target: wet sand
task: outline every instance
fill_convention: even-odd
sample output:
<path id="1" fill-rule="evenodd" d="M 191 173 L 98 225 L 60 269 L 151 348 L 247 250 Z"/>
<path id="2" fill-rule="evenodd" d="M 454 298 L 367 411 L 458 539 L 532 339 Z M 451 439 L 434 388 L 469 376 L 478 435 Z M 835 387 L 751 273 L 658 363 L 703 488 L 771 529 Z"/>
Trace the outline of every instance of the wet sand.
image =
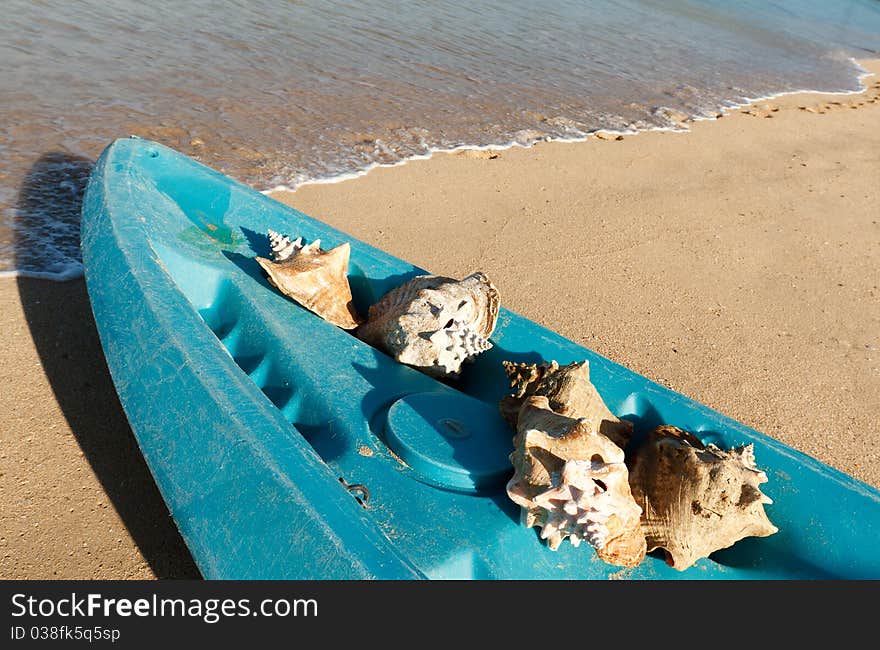
<path id="1" fill-rule="evenodd" d="M 688 133 L 658 132 L 496 151 L 460 151 L 373 172 L 338 184 L 312 185 L 272 196 L 434 273 L 460 277 L 478 269 L 486 272 L 500 289 L 504 305 L 607 357 L 874 486 L 880 488 L 880 298 L 880 78 L 867 77 L 868 92 L 857 95 L 791 95 L 735 111 L 718 120 L 690 123 Z M 198 575 L 138 452 L 106 370 L 82 280 L 64 283 L 0 278 L 0 482 L 0 578 L 172 578 Z M 880 61 L 862 63 L 880 74 Z"/>

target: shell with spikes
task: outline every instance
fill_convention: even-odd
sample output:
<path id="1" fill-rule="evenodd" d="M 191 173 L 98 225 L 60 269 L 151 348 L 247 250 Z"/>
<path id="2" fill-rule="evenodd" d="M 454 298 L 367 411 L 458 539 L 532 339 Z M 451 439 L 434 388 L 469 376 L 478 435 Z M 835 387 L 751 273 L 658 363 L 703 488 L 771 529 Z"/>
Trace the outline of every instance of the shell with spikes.
<path id="1" fill-rule="evenodd" d="M 643 510 L 642 524 L 649 550 L 664 549 L 667 564 L 679 570 L 685 570 L 699 560 L 748 536 L 770 536 L 779 530 L 771 523 L 763 507 L 773 501 L 761 492 L 759 486 L 768 481 L 767 475 L 756 466 L 753 445 L 746 445 L 725 451 L 712 444 L 704 445 L 696 436 L 674 426 L 662 425 L 651 431 L 646 439 L 635 451 L 630 461 L 630 480 L 633 496 Z"/>
<path id="2" fill-rule="evenodd" d="M 484 273 L 476 272 L 461 280 L 435 275 L 417 276 L 388 292 L 375 304 L 370 307 L 367 320 L 356 332 L 358 338 L 390 355 L 396 360 L 437 378 L 449 378 L 459 375 L 463 364 L 493 346 L 489 339 L 496 325 L 500 306 L 499 292 Z"/>
<path id="3" fill-rule="evenodd" d="M 303 245 L 301 237 L 294 240 L 273 230 L 268 230 L 271 259 L 257 256 L 256 260 L 267 274 L 269 282 L 285 295 L 327 321 L 343 329 L 350 330 L 356 328 L 362 321 L 354 308 L 351 290 L 347 276 L 350 253 L 350 244 L 346 242 L 330 250 L 322 250 L 320 238 L 307 245 Z"/>
<path id="4" fill-rule="evenodd" d="M 572 418 L 588 418 L 593 428 L 609 438 L 622 449 L 626 447 L 632 435 L 633 425 L 630 421 L 617 418 L 608 408 L 590 378 L 590 368 L 587 360 L 562 366 L 555 361 L 539 364 L 502 362 L 513 394 L 503 398 L 499 406 L 502 414 L 512 427 L 516 429 L 516 419 L 521 405 L 529 395 L 547 396 L 551 410 Z"/>
<path id="5" fill-rule="evenodd" d="M 510 459 L 515 471 L 507 486 L 508 497 L 520 506 L 523 522 L 527 527 L 540 526 L 540 536 L 555 551 L 567 537 L 574 547 L 585 541 L 594 548 L 599 558 L 610 564 L 629 567 L 639 564 L 646 555 L 646 542 L 640 523 L 641 510 L 631 494 L 623 450 L 593 427 L 588 418 L 574 419 L 551 411 L 547 396 L 532 395 L 524 398 L 517 420 L 517 432 L 513 439 L 514 449 Z"/>

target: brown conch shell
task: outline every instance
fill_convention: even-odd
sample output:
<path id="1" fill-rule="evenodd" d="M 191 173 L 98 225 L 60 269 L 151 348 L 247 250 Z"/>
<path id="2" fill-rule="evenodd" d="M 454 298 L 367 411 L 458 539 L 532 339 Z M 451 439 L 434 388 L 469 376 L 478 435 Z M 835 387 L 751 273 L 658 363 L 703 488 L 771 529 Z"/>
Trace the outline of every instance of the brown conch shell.
<path id="1" fill-rule="evenodd" d="M 320 248 L 320 238 L 304 246 L 300 237 L 292 241 L 287 237 L 269 229 L 269 236 L 272 259 L 256 257 L 257 261 L 266 272 L 270 283 L 299 304 L 331 323 L 343 329 L 354 329 L 361 321 L 354 308 L 347 273 L 351 247 L 347 242 L 327 251 Z"/>
<path id="2" fill-rule="evenodd" d="M 740 539 L 751 536 L 767 537 L 779 530 L 769 521 L 763 505 L 773 503 L 758 487 L 769 479 L 755 464 L 754 450 L 751 444 L 725 451 L 712 444 L 705 445 L 695 436 L 676 427 L 663 425 L 650 432 L 647 439 L 635 452 L 631 460 L 630 481 L 633 495 L 643 511 L 642 524 L 649 550 L 664 548 L 667 564 L 681 571 L 715 551 L 731 546 Z"/>
<path id="3" fill-rule="evenodd" d="M 576 547 L 584 540 L 593 547 L 600 558 L 611 564 L 630 567 L 638 564 L 645 557 L 646 544 L 640 523 L 641 510 L 632 497 L 623 450 L 595 428 L 589 418 L 573 419 L 551 411 L 548 398 L 544 396 L 529 396 L 524 399 L 517 420 L 517 432 L 513 439 L 514 449 L 510 457 L 515 472 L 506 487 L 508 496 L 521 507 L 522 522 L 528 527 L 541 526 L 541 538 L 546 539 L 550 548 L 556 550 L 566 537 Z"/>
<path id="4" fill-rule="evenodd" d="M 483 272 L 476 272 L 461 280 L 435 275 L 421 275 L 413 278 L 385 294 L 380 301 L 370 307 L 367 320 L 355 333 L 360 339 L 384 351 L 400 362 L 416 368 L 432 376 L 443 378 L 460 374 L 462 363 L 491 348 L 489 338 L 494 330 L 500 307 L 499 292 Z"/>
<path id="5" fill-rule="evenodd" d="M 502 414 L 512 427 L 516 428 L 516 417 L 525 398 L 532 395 L 544 396 L 548 398 L 550 408 L 557 413 L 572 418 L 587 418 L 592 429 L 608 437 L 623 450 L 632 436 L 633 422 L 618 419 L 607 407 L 590 379 L 589 365 L 586 360 L 561 366 L 555 361 L 538 365 L 506 361 L 502 362 L 509 379 L 513 394 L 502 399 L 500 406 Z"/>

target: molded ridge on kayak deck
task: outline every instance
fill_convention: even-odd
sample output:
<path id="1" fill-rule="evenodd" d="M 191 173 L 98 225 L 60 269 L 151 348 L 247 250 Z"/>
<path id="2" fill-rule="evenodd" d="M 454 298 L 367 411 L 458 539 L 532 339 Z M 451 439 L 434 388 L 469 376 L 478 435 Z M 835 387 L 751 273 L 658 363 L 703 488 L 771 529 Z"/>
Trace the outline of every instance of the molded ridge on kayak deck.
<path id="1" fill-rule="evenodd" d="M 110 371 L 132 429 L 159 488 L 205 578 L 458 579 L 849 579 L 880 578 L 880 561 L 874 547 L 880 536 L 880 491 L 673 391 L 669 390 L 502 307 L 490 349 L 464 368 L 461 380 L 444 383 L 409 368 L 292 302 L 269 284 L 254 257 L 268 255 L 267 228 L 310 241 L 320 238 L 325 250 L 347 241 L 351 244 L 350 280 L 356 307 L 361 315 L 388 290 L 425 271 L 317 221 L 162 145 L 126 137 L 108 145 L 92 173 L 83 204 L 82 247 L 87 287 Z M 650 553 L 639 566 L 625 569 L 602 562 L 588 544 L 551 551 L 535 530 L 520 525 L 519 508 L 506 497 L 513 432 L 499 414 L 498 402 L 509 390 L 501 360 L 539 362 L 553 359 L 562 364 L 588 359 L 593 382 L 613 413 L 634 423 L 637 439 L 658 424 L 673 424 L 725 449 L 753 442 L 757 464 L 770 478 L 761 488 L 773 501 L 765 510 L 780 532 L 765 538 L 746 538 L 681 572 L 667 566 L 660 553 Z"/>

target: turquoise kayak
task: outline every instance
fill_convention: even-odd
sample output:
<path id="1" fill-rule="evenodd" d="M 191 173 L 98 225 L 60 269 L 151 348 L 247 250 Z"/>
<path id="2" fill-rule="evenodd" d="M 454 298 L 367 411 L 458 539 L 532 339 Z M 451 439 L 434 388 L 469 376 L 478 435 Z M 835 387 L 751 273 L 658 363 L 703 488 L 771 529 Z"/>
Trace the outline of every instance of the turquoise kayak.
<path id="1" fill-rule="evenodd" d="M 255 258 L 269 253 L 267 229 L 321 243 L 326 249 L 350 242 L 348 274 L 355 309 L 362 315 L 388 291 L 427 272 L 278 202 L 161 144 L 133 137 L 117 139 L 104 150 L 92 173 L 83 202 L 81 241 L 86 284 L 109 369 L 128 420 L 157 485 L 201 573 L 209 579 L 880 579 L 880 494 L 878 490 L 501 307 L 489 349 L 475 358 L 457 382 L 442 381 L 401 363 L 287 298 L 270 283 Z M 634 439 L 661 424 L 673 425 L 723 449 L 752 444 L 757 464 L 768 476 L 761 490 L 772 500 L 765 511 L 779 532 L 766 537 L 747 537 L 682 571 L 669 566 L 661 553 L 651 552 L 636 566 L 623 568 L 601 561 L 588 546 L 564 543 L 554 550 L 520 520 L 519 508 L 507 495 L 513 432 L 498 408 L 510 388 L 502 361 L 536 363 L 552 360 L 562 364 L 588 360 L 591 380 L 613 415 L 632 422 Z"/>

